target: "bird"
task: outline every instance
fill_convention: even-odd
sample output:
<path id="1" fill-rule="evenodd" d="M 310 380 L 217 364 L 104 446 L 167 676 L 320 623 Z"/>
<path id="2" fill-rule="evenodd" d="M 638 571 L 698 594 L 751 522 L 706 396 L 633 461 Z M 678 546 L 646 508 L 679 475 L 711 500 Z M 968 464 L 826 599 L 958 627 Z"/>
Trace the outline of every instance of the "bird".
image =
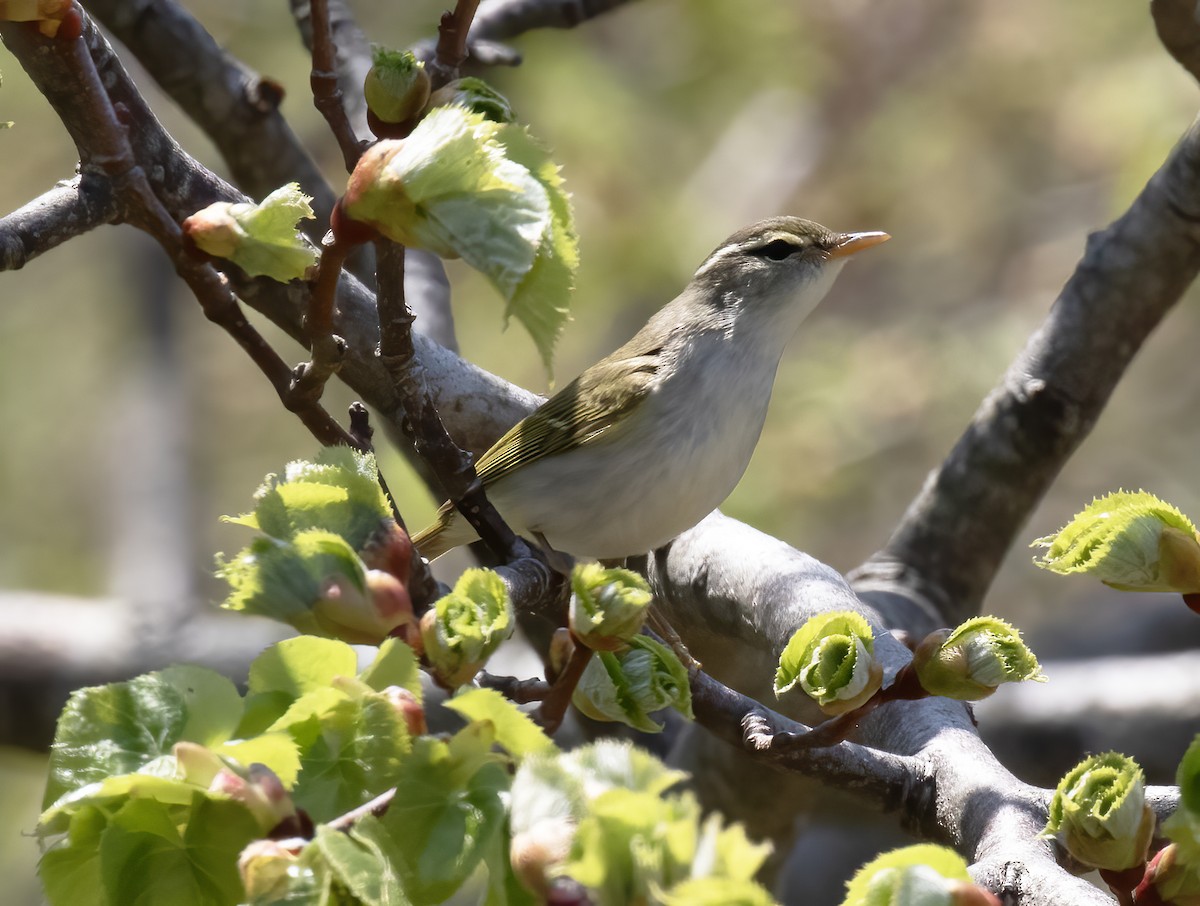
<path id="1" fill-rule="evenodd" d="M 660 547 L 697 524 L 724 501 L 744 474 L 761 434 L 779 362 L 788 341 L 827 292 L 849 257 L 891 238 L 881 231 L 839 233 L 793 215 L 766 219 L 733 233 L 702 262 L 683 291 L 659 310 L 626 344 L 590 367 L 506 433 L 479 460 L 475 469 L 489 500 L 513 530 L 555 552 L 604 561 L 625 559 Z M 447 500 L 430 526 L 412 537 L 415 547 L 428 560 L 478 538 L 469 524 Z"/>

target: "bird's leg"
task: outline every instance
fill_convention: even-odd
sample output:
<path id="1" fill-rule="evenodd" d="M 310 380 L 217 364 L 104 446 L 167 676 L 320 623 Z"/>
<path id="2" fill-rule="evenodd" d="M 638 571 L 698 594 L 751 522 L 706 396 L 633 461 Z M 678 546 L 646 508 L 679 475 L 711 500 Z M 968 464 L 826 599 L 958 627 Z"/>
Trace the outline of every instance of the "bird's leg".
<path id="1" fill-rule="evenodd" d="M 558 573 L 568 578 L 571 576 L 575 560 L 570 555 L 552 548 L 542 532 L 533 532 L 534 536 L 545 555 L 547 564 Z"/>

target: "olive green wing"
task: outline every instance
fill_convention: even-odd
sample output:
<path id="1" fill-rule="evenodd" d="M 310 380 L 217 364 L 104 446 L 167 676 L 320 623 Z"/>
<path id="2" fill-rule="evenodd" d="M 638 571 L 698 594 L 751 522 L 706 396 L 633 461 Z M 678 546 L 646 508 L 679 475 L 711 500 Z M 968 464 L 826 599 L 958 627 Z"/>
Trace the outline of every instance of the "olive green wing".
<path id="1" fill-rule="evenodd" d="M 564 453 L 593 441 L 611 430 L 650 393 L 655 385 L 660 358 L 658 349 L 646 350 L 643 354 L 628 356 L 631 343 L 586 371 L 509 431 L 482 456 L 475 469 L 485 486 L 505 476 L 513 470 L 543 457 Z"/>

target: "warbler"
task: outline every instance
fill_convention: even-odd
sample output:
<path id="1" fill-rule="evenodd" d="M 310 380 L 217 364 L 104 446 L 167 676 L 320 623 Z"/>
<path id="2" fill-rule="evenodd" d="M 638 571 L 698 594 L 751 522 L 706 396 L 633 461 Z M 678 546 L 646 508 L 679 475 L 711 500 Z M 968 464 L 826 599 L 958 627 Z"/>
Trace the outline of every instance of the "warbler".
<path id="1" fill-rule="evenodd" d="M 695 525 L 724 501 L 744 474 L 760 436 L 780 357 L 799 325 L 826 294 L 849 256 L 890 239 L 885 232 L 836 233 L 810 220 L 787 216 L 767 219 L 734 233 L 705 259 L 681 294 L 661 308 L 630 341 L 585 371 L 509 431 L 478 460 L 477 471 L 489 500 L 516 533 L 577 557 L 610 560 L 641 554 L 661 546 Z M 420 553 L 429 560 L 478 537 L 449 501 L 438 510 L 435 522 L 412 538 Z"/>

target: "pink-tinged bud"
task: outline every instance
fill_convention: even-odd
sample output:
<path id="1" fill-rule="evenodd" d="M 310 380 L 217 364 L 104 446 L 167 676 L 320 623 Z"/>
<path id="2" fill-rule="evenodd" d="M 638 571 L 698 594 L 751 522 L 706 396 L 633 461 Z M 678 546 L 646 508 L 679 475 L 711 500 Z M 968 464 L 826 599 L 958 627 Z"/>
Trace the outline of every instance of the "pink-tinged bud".
<path id="1" fill-rule="evenodd" d="M 381 524 L 379 529 L 369 537 L 360 552 L 360 556 L 369 570 L 380 570 L 391 574 L 402 582 L 407 582 L 412 558 L 412 543 L 405 531 L 395 521 L 387 520 Z"/>
<path id="2" fill-rule="evenodd" d="M 218 774 L 227 769 L 226 762 L 217 754 L 201 744 L 190 742 L 179 742 L 174 745 L 172 752 L 183 780 L 208 789 Z"/>
<path id="3" fill-rule="evenodd" d="M 278 776 L 265 765 L 255 762 L 242 774 L 232 767 L 227 767 L 218 772 L 209 787 L 210 792 L 222 794 L 243 803 L 257 820 L 264 834 L 296 814 L 295 806 Z"/>
<path id="4" fill-rule="evenodd" d="M 552 682 L 561 674 L 574 653 L 576 646 L 569 629 L 560 626 L 553 634 L 549 645 L 547 679 Z"/>
<path id="5" fill-rule="evenodd" d="M 1001 901 L 993 893 L 975 884 L 961 883 L 953 886 L 951 892 L 951 901 L 954 906 L 1002 906 Z"/>
<path id="6" fill-rule="evenodd" d="M 547 898 L 552 880 L 550 871 L 568 859 L 575 833 L 576 823 L 572 818 L 560 816 L 544 818 L 528 829 L 515 834 L 510 845 L 510 859 L 515 875 L 527 889 L 543 900 Z"/>
<path id="7" fill-rule="evenodd" d="M 404 722 L 410 736 L 418 736 L 428 733 L 425 713 L 421 704 L 413 693 L 407 689 L 397 686 L 389 686 L 380 693 L 385 696 L 395 709 Z"/>
<path id="8" fill-rule="evenodd" d="M 262 839 L 253 841 L 244 848 L 239 857 L 238 868 L 248 902 L 271 902 L 282 899 L 287 893 L 290 885 L 290 872 L 298 860 L 296 852 L 274 840 Z"/>
<path id="9" fill-rule="evenodd" d="M 359 589 L 350 577 L 339 575 L 331 576 L 325 581 L 318 600 L 312 608 L 313 617 L 322 630 L 332 636 L 353 644 L 379 644 L 402 625 L 415 623 L 411 600 L 403 583 L 391 573 L 370 569 L 366 575 L 366 590 Z"/>

